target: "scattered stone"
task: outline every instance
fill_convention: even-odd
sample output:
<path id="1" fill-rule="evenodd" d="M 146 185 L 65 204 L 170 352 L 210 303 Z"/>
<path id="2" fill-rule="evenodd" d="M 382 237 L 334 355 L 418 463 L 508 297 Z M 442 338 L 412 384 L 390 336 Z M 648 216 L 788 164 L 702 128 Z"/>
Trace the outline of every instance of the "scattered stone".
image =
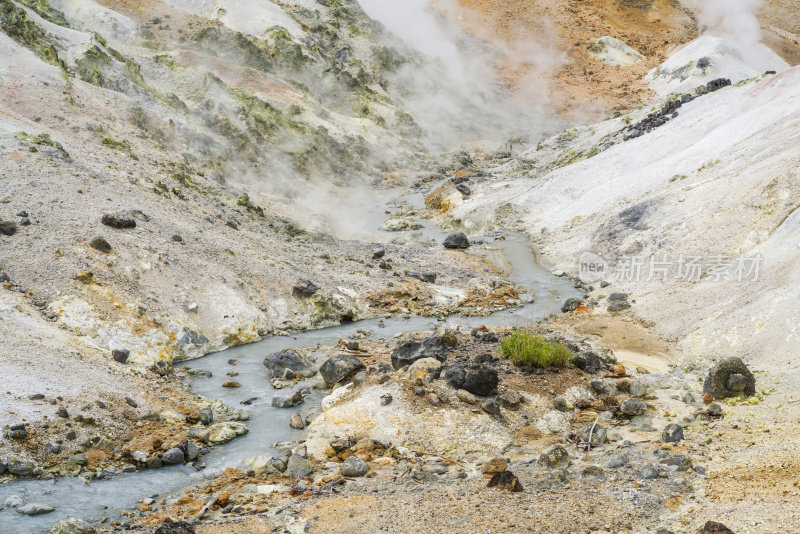
<path id="1" fill-rule="evenodd" d="M 429 393 L 426 397 L 429 403 L 434 406 L 438 406 L 441 405 L 441 401 L 439 397 L 434 393 Z"/>
<path id="2" fill-rule="evenodd" d="M 299 389 L 286 395 L 273 397 L 271 401 L 271 406 L 278 408 L 285 408 L 297 406 L 303 402 L 303 391 Z"/>
<path id="3" fill-rule="evenodd" d="M 448 235 L 445 239 L 443 243 L 443 247 L 450 249 L 467 249 L 470 245 L 469 241 L 466 235 L 462 232 L 459 232 Z"/>
<path id="4" fill-rule="evenodd" d="M 299 412 L 296 412 L 290 417 L 289 426 L 296 429 L 301 429 L 305 428 L 305 422 L 302 416 Z"/>
<path id="5" fill-rule="evenodd" d="M 185 455 L 183 451 L 179 448 L 175 447 L 168 450 L 162 455 L 162 463 L 169 465 L 183 463 L 185 459 Z"/>
<path id="6" fill-rule="evenodd" d="M 50 531 L 50 534 L 96 534 L 97 530 L 88 523 L 76 517 L 65 517 L 58 522 Z"/>
<path id="7" fill-rule="evenodd" d="M 380 246 L 375 246 L 372 250 L 372 259 L 374 260 L 378 260 L 384 257 L 386 252 L 385 247 L 378 245 Z"/>
<path id="8" fill-rule="evenodd" d="M 561 444 L 556 444 L 549 447 L 543 451 L 537 462 L 539 464 L 549 468 L 555 468 L 568 467 L 571 462 L 568 452 Z"/>
<path id="9" fill-rule="evenodd" d="M 22 497 L 18 495 L 11 495 L 4 501 L 3 505 L 7 508 L 18 508 L 24 505 L 24 501 Z"/>
<path id="10" fill-rule="evenodd" d="M 88 459 L 83 453 L 79 453 L 70 457 L 70 463 L 82 467 L 88 465 Z"/>
<path id="11" fill-rule="evenodd" d="M 636 380 L 630 382 L 629 393 L 632 397 L 643 398 L 648 395 L 648 391 L 646 385 L 640 381 Z"/>
<path id="12" fill-rule="evenodd" d="M 577 298 L 569 298 L 563 303 L 561 310 L 564 313 L 566 313 L 574 311 L 582 304 L 582 300 Z"/>
<path id="13" fill-rule="evenodd" d="M 628 464 L 629 460 L 628 456 L 624 454 L 616 454 L 611 456 L 607 462 L 606 465 L 607 468 L 617 468 L 622 467 L 627 464 Z"/>
<path id="14" fill-rule="evenodd" d="M 89 243 L 91 247 L 103 253 L 110 253 L 112 250 L 112 248 L 108 241 L 102 237 L 98 236 L 93 238 Z"/>
<path id="15" fill-rule="evenodd" d="M 637 474 L 638 477 L 644 479 L 656 479 L 660 477 L 660 472 L 657 466 L 652 464 L 647 464 L 638 471 Z"/>
<path id="16" fill-rule="evenodd" d="M 755 393 L 755 378 L 741 359 L 737 357 L 730 357 L 722 360 L 713 366 L 709 372 L 704 384 L 703 393 L 711 393 L 714 399 L 720 399 L 740 395 L 753 396 Z"/>
<path id="17" fill-rule="evenodd" d="M 501 406 L 514 410 L 518 409 L 522 402 L 522 396 L 518 393 L 514 391 L 506 390 L 499 393 L 497 399 Z"/>
<path id="18" fill-rule="evenodd" d="M 311 370 L 309 366 L 303 358 L 296 351 L 290 350 L 278 352 L 270 354 L 264 359 L 263 364 L 272 377 L 282 377 L 287 369 L 295 374 L 302 375 L 310 374 Z"/>
<path id="19" fill-rule="evenodd" d="M 195 534 L 194 527 L 190 523 L 183 521 L 174 522 L 164 523 L 155 530 L 154 534 Z"/>
<path id="20" fill-rule="evenodd" d="M 481 404 L 481 408 L 486 412 L 490 414 L 495 415 L 500 413 L 500 407 L 495 399 L 488 399 Z"/>
<path id="21" fill-rule="evenodd" d="M 17 227 L 16 223 L 12 221 L 0 221 L 0 233 L 7 236 L 11 236 L 15 234 Z"/>
<path id="22" fill-rule="evenodd" d="M 319 370 L 320 374 L 328 387 L 329 387 L 364 369 L 365 365 L 355 356 L 346 354 L 339 354 L 333 356 L 324 362 Z"/>
<path id="23" fill-rule="evenodd" d="M 408 372 L 410 378 L 415 381 L 418 381 L 424 384 L 428 384 L 439 377 L 442 366 L 442 363 L 438 360 L 434 358 L 424 358 L 417 360 L 409 367 Z"/>
<path id="24" fill-rule="evenodd" d="M 397 369 L 411 365 L 416 361 L 425 358 L 434 358 L 440 361 L 445 361 L 447 354 L 447 349 L 443 339 L 437 336 L 429 338 L 422 342 L 412 342 L 404 343 L 394 350 L 391 356 L 392 368 Z"/>
<path id="25" fill-rule="evenodd" d="M 222 387 L 229 388 L 237 388 L 241 387 L 241 385 L 238 381 L 234 380 L 227 380 L 223 382 Z"/>
<path id="26" fill-rule="evenodd" d="M 91 284 L 94 280 L 92 271 L 83 271 L 78 273 L 75 277 L 76 280 L 84 284 Z"/>
<path id="27" fill-rule="evenodd" d="M 201 423 L 205 426 L 210 425 L 213 421 L 213 410 L 209 408 L 201 408 L 198 413 Z"/>
<path id="28" fill-rule="evenodd" d="M 215 423 L 206 428 L 199 436 L 200 440 L 207 444 L 216 445 L 228 442 L 238 436 L 247 433 L 248 429 L 244 423 L 230 421 L 226 422 Z"/>
<path id="29" fill-rule="evenodd" d="M 523 488 L 517 477 L 511 472 L 506 470 L 506 471 L 499 472 L 494 474 L 487 485 L 487 487 L 496 487 L 513 492 L 522 492 Z"/>
<path id="30" fill-rule="evenodd" d="M 390 404 L 393 400 L 393 398 L 391 394 L 384 394 L 380 396 L 381 401 L 381 405 L 385 406 Z"/>
<path id="31" fill-rule="evenodd" d="M 563 412 L 568 412 L 568 405 L 566 400 L 562 397 L 555 397 L 553 401 L 553 405 L 554 409 Z"/>
<path id="32" fill-rule="evenodd" d="M 579 432 L 579 436 L 582 441 L 591 445 L 594 446 L 600 445 L 608 441 L 608 429 L 602 425 L 593 423 L 587 425 Z"/>
<path id="33" fill-rule="evenodd" d="M 621 403 L 620 408 L 623 414 L 630 416 L 635 416 L 644 414 L 646 412 L 647 406 L 642 400 L 634 398 L 628 398 Z"/>
<path id="34" fill-rule="evenodd" d="M 292 292 L 294 296 L 304 299 L 312 297 L 320 288 L 312 282 L 306 279 L 301 279 L 292 287 Z"/>
<path id="35" fill-rule="evenodd" d="M 731 530 L 723 524 L 711 521 L 707 521 L 703 528 L 702 534 L 734 534 L 732 530 Z"/>
<path id="36" fill-rule="evenodd" d="M 368 473 L 369 467 L 367 463 L 356 456 L 349 456 L 341 466 L 342 475 L 346 477 L 360 477 Z"/>
<path id="37" fill-rule="evenodd" d="M 455 392 L 458 399 L 466 404 L 475 405 L 480 403 L 480 400 L 476 396 L 469 392 L 463 389 L 459 389 Z"/>
<path id="38" fill-rule="evenodd" d="M 131 407 L 136 408 L 138 407 L 138 403 L 136 401 L 129 397 L 125 397 L 124 399 L 127 404 Z"/>
<path id="39" fill-rule="evenodd" d="M 590 381 L 590 386 L 595 393 L 599 395 L 616 395 L 617 393 L 616 388 L 612 385 L 603 380 L 598 379 Z"/>
<path id="40" fill-rule="evenodd" d="M 307 459 L 298 454 L 294 454 L 289 457 L 286 467 L 285 473 L 292 478 L 303 478 L 309 475 L 313 472 L 313 467 L 311 462 Z"/>
<path id="41" fill-rule="evenodd" d="M 56 509 L 53 506 L 39 503 L 30 503 L 25 505 L 21 506 L 16 509 L 18 513 L 25 515 L 32 516 L 47 514 L 52 512 Z"/>
<path id="42" fill-rule="evenodd" d="M 505 458 L 500 457 L 496 457 L 483 464 L 481 470 L 483 474 L 493 474 L 501 472 L 506 470 L 508 466 L 508 463 Z"/>
<path id="43" fill-rule="evenodd" d="M 113 349 L 112 352 L 112 358 L 117 362 L 122 364 L 126 363 L 130 355 L 130 351 L 125 349 Z"/>
<path id="44" fill-rule="evenodd" d="M 684 432 L 682 426 L 678 424 L 672 423 L 665 427 L 662 433 L 662 441 L 666 443 L 682 441 L 684 438 Z"/>
<path id="45" fill-rule="evenodd" d="M 136 227 L 136 222 L 129 212 L 119 212 L 111 214 L 104 214 L 101 218 L 101 223 L 107 226 L 117 229 L 127 229 Z"/>

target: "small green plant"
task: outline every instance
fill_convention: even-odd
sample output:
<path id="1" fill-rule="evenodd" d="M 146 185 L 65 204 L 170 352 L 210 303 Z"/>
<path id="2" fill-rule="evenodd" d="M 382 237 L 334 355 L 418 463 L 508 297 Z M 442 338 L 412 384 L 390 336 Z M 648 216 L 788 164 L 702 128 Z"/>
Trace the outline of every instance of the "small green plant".
<path id="1" fill-rule="evenodd" d="M 575 355 L 567 347 L 560 343 L 546 340 L 541 335 L 534 333 L 528 329 L 518 329 L 503 339 L 499 346 L 499 354 L 501 358 L 507 359 L 520 366 L 526 365 L 540 368 L 547 367 L 562 367 L 571 362 Z"/>

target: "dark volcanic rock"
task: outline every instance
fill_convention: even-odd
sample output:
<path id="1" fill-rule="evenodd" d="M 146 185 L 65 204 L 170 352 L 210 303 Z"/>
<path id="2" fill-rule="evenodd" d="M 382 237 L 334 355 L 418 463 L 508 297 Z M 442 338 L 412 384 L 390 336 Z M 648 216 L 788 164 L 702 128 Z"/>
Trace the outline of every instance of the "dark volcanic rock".
<path id="1" fill-rule="evenodd" d="M 450 249 L 467 249 L 470 245 L 469 241 L 466 235 L 461 232 L 448 235 L 445 239 L 443 243 L 443 247 Z"/>
<path id="2" fill-rule="evenodd" d="M 723 524 L 711 521 L 707 521 L 703 527 L 702 534 L 734 534 L 733 531 Z"/>
<path id="3" fill-rule="evenodd" d="M 128 359 L 130 354 L 129 350 L 123 349 L 116 349 L 112 351 L 112 358 L 117 362 L 122 364 L 126 363 Z"/>
<path id="4" fill-rule="evenodd" d="M 0 233 L 7 236 L 13 236 L 17 229 L 17 226 L 15 222 L 11 221 L 0 221 Z"/>
<path id="5" fill-rule="evenodd" d="M 103 253 L 111 253 L 112 248 L 108 241 L 102 237 L 98 236 L 93 238 L 89 243 L 91 247 Z"/>
<path id="6" fill-rule="evenodd" d="M 755 378 L 741 359 L 737 357 L 731 357 L 720 361 L 712 367 L 705 381 L 703 390 L 705 394 L 710 392 L 715 399 L 720 399 L 743 394 L 749 396 L 755 395 Z"/>
<path id="7" fill-rule="evenodd" d="M 154 534 L 195 534 L 194 527 L 190 523 L 182 521 L 175 522 L 165 523 L 160 526 L 156 529 Z"/>
<path id="8" fill-rule="evenodd" d="M 301 279 L 293 286 L 292 290 L 292 294 L 299 298 L 309 298 L 315 294 L 320 288 L 312 282 L 306 279 Z"/>
<path id="9" fill-rule="evenodd" d="M 566 300 L 562 306 L 561 311 L 564 313 L 570 312 L 576 310 L 581 304 L 583 300 L 576 298 L 570 298 Z"/>
<path id="10" fill-rule="evenodd" d="M 483 396 L 491 395 L 496 392 L 499 381 L 498 375 L 496 371 L 493 367 L 486 365 L 474 365 L 467 367 L 460 363 L 456 363 L 446 368 L 443 374 L 443 378 L 453 387 L 457 389 L 462 389 L 476 395 Z"/>
<path id="11" fill-rule="evenodd" d="M 303 402 L 304 398 L 301 390 L 297 390 L 282 396 L 276 396 L 272 398 L 271 403 L 272 406 L 278 408 L 285 408 L 297 406 Z"/>
<path id="12" fill-rule="evenodd" d="M 319 371 L 325 383 L 329 387 L 338 382 L 352 375 L 361 370 L 365 369 L 365 366 L 359 359 L 352 355 L 343 354 L 339 354 L 331 357 L 322 364 Z"/>
<path id="13" fill-rule="evenodd" d="M 102 224 L 117 229 L 127 229 L 136 227 L 136 221 L 130 212 L 118 212 L 111 214 L 104 214 L 101 219 Z"/>
<path id="14" fill-rule="evenodd" d="M 402 344 L 392 353 L 391 360 L 394 369 L 398 369 L 410 365 L 416 361 L 423 358 L 434 358 L 440 361 L 444 361 L 447 356 L 447 350 L 445 342 L 442 338 L 437 336 L 429 338 L 422 342 L 410 342 Z"/>
<path id="15" fill-rule="evenodd" d="M 680 441 L 684 439 L 684 435 L 683 428 L 678 424 L 673 423 L 668 425 L 665 428 L 662 433 L 662 441 L 666 443 L 672 442 L 676 442 Z"/>
<path id="16" fill-rule="evenodd" d="M 507 470 L 504 470 L 493 475 L 488 484 L 487 487 L 498 487 L 501 489 L 505 489 L 512 492 L 522 492 L 523 488 L 517 477 L 511 472 Z"/>
<path id="17" fill-rule="evenodd" d="M 311 370 L 302 357 L 296 352 L 292 350 L 287 350 L 270 354 L 264 359 L 263 364 L 273 377 L 282 377 L 287 369 L 293 373 L 302 375 L 307 373 Z"/>

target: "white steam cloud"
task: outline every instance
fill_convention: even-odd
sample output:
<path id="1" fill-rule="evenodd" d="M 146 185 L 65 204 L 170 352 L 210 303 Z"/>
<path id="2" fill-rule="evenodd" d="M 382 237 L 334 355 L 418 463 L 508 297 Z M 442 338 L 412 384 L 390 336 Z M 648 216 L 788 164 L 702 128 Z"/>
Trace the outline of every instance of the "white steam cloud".
<path id="1" fill-rule="evenodd" d="M 757 13 L 762 4 L 762 0 L 682 0 L 681 3 L 696 13 L 698 26 L 701 32 L 731 40 L 744 45 L 758 43 L 762 36 L 759 22 L 757 17 Z"/>
<path id="2" fill-rule="evenodd" d="M 405 0 L 401 3 L 382 0 L 358 0 L 365 12 L 410 47 L 428 58 L 428 64 L 407 64 L 400 68 L 391 79 L 396 86 L 406 88 L 403 105 L 440 148 L 451 149 L 463 144 L 479 141 L 497 143 L 518 135 L 535 135 L 549 129 L 555 121 L 547 117 L 549 81 L 550 75 L 564 63 L 564 56 L 551 45 L 555 40 L 550 33 L 535 35 L 521 31 L 511 32 L 515 39 L 501 39 L 491 34 L 491 23 L 480 14 L 460 6 L 457 0 Z M 511 64 L 524 73 L 516 79 L 512 89 L 499 71 Z"/>

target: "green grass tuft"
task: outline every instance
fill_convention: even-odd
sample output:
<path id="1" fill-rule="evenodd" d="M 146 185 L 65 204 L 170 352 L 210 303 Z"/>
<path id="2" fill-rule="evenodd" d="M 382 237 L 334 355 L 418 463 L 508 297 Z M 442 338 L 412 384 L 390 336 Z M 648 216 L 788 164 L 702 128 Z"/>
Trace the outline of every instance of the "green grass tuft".
<path id="1" fill-rule="evenodd" d="M 501 341 L 498 351 L 501 358 L 507 359 L 520 366 L 526 365 L 540 368 L 547 367 L 562 367 L 571 362 L 575 355 L 563 344 L 546 340 L 540 335 L 525 329 L 520 329 L 513 332 Z"/>

